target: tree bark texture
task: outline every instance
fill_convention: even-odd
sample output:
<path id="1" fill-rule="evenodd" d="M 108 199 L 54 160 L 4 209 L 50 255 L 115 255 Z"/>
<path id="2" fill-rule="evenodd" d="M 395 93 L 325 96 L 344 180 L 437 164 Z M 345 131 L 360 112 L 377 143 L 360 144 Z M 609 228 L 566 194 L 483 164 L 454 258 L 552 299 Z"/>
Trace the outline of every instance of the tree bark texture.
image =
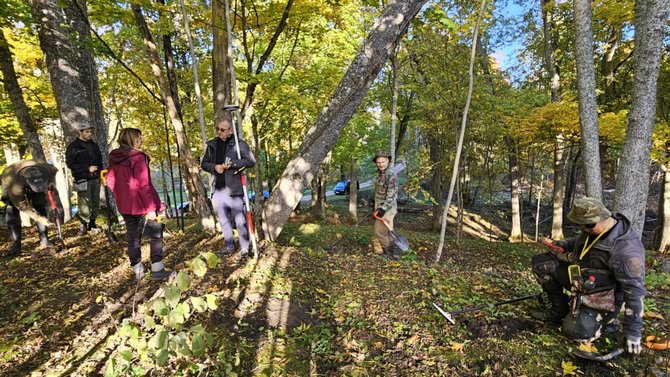
<path id="1" fill-rule="evenodd" d="M 31 0 L 31 11 L 33 18 L 38 24 L 40 46 L 45 55 L 45 59 L 57 105 L 59 110 L 61 126 L 68 141 L 78 136 L 78 130 L 85 127 L 95 126 L 90 110 L 92 106 L 80 67 L 81 60 L 79 47 L 74 44 L 70 36 L 70 32 L 63 26 L 68 24 L 63 11 L 58 5 L 56 0 Z"/>
<path id="2" fill-rule="evenodd" d="M 22 91 L 19 84 L 13 64 L 13 57 L 7 41 L 2 30 L 0 30 L 0 66 L 3 76 L 2 80 L 4 88 L 10 99 L 19 124 L 32 155 L 32 159 L 42 162 L 46 162 L 45 154 L 38 135 L 36 126 L 31 116 L 28 108 L 22 95 Z"/>
<path id="3" fill-rule="evenodd" d="M 179 114 L 167 80 L 164 74 L 161 62 L 158 54 L 157 47 L 151 35 L 143 15 L 141 8 L 137 5 L 131 5 L 135 19 L 148 52 L 152 71 L 157 81 L 161 91 L 163 100 L 165 104 L 175 132 L 177 142 L 181 155 L 181 161 L 185 175 L 185 182 L 187 186 L 190 201 L 195 213 L 200 216 L 203 227 L 208 230 L 214 230 L 214 222 L 212 216 L 210 207 L 207 202 L 205 187 L 199 175 L 199 165 L 193 157 L 188 144 L 187 137 L 181 118 Z"/>
<path id="4" fill-rule="evenodd" d="M 578 82 L 580 123 L 581 129 L 581 142 L 583 154 L 583 162 L 585 173 L 586 192 L 587 196 L 600 199 L 602 195 L 599 144 L 598 120 L 596 104 L 595 70 L 593 56 L 593 45 L 591 19 L 591 0 L 573 0 L 576 41 L 575 42 L 576 49 L 575 53 Z"/>
<path id="5" fill-rule="evenodd" d="M 223 110 L 224 106 L 231 103 L 230 70 L 227 58 L 228 43 L 228 35 L 226 29 L 226 25 L 224 4 L 224 0 L 212 0 L 212 19 L 213 39 L 212 62 L 213 97 L 214 117 L 214 124 L 217 125 L 223 119 L 231 120 L 230 112 Z"/>
<path id="6" fill-rule="evenodd" d="M 635 49 L 633 55 L 634 78 L 631 108 L 617 177 L 614 209 L 626 215 L 631 221 L 634 229 L 642 235 L 649 187 L 650 154 L 656 111 L 656 103 L 657 81 L 664 38 L 666 34 L 667 23 L 670 0 L 647 0 L 635 2 Z"/>
<path id="7" fill-rule="evenodd" d="M 92 40 L 89 25 L 87 6 L 86 0 L 71 0 L 63 3 L 67 5 L 65 6 L 64 11 L 74 33 L 69 38 L 75 37 L 75 46 L 78 50 L 79 54 L 79 61 L 78 65 L 80 73 L 81 81 L 86 90 L 90 105 L 89 112 L 94 131 L 95 138 L 101 150 L 103 161 L 103 166 L 108 166 L 108 125 L 104 119 L 104 113 L 100 93 L 97 66 L 91 51 L 92 45 Z"/>
<path id="8" fill-rule="evenodd" d="M 427 0 L 409 0 L 390 3 L 385 7 L 363 45 L 359 49 L 344 77 L 331 97 L 326 107 L 307 134 L 296 156 L 291 160 L 274 188 L 263 210 L 265 234 L 266 238 L 273 241 L 277 239 L 290 214 L 299 202 L 304 190 L 308 186 L 326 155 L 333 147 L 347 122 L 356 110 L 370 87 L 412 20 Z"/>

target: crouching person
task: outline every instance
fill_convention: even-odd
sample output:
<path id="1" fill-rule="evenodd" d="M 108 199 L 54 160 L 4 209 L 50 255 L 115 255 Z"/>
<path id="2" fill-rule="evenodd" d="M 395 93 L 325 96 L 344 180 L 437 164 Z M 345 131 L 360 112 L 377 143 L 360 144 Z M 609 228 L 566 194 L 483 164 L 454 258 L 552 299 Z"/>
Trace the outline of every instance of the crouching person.
<path id="1" fill-rule="evenodd" d="M 564 333 L 573 339 L 586 340 L 617 331 L 619 326 L 618 317 L 623 304 L 624 312 L 622 324 L 628 352 L 639 355 L 641 348 L 641 334 L 643 319 L 643 299 L 646 293 L 645 284 L 645 252 L 638 233 L 633 229 L 629 220 L 620 213 L 611 214 L 598 199 L 584 198 L 575 201 L 568 215 L 569 221 L 580 225 L 581 232 L 577 237 L 553 243 L 563 249 L 565 256 L 560 258 L 554 253 L 537 254 L 532 258 L 533 272 L 538 278 L 549 301 L 545 312 L 533 313 L 533 317 L 550 323 L 561 324 Z M 573 292 L 570 297 L 564 293 L 564 289 Z"/>
<path id="2" fill-rule="evenodd" d="M 51 224 L 47 218 L 49 205 L 48 195 L 51 194 L 56 205 L 56 215 L 62 223 L 63 219 L 63 211 L 55 181 L 55 176 L 58 170 L 52 165 L 31 160 L 23 160 L 7 166 L 0 177 L 2 181 L 2 200 L 7 205 L 6 212 L 7 223 L 13 243 L 6 255 L 12 257 L 19 256 L 21 252 L 22 234 L 20 212 L 27 214 L 37 225 L 41 248 L 51 248 L 52 246 L 48 239 L 47 226 Z"/>
<path id="3" fill-rule="evenodd" d="M 157 213 L 162 209 L 160 199 L 151 181 L 149 166 L 150 158 L 140 148 L 142 144 L 141 130 L 134 128 L 124 128 L 118 138 L 119 147 L 111 152 L 109 158 L 109 171 L 107 175 L 107 184 L 114 194 L 118 209 L 124 219 L 127 231 L 127 251 L 136 281 L 140 281 L 145 275 L 144 267 L 141 261 L 141 235 L 146 235 L 150 238 L 151 280 L 164 280 L 172 276 L 174 272 L 166 270 L 163 263 L 163 233 L 164 225 L 157 221 Z"/>

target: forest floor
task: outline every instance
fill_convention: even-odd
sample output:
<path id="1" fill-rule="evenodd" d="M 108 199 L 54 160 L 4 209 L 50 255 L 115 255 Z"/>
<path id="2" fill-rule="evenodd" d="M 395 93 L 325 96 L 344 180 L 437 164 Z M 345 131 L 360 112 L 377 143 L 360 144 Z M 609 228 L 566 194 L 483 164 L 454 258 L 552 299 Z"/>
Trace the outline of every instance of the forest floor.
<path id="1" fill-rule="evenodd" d="M 240 264 L 236 256 L 217 258 L 211 252 L 223 248 L 222 237 L 205 234 L 193 220 L 187 220 L 185 231 L 166 234 L 166 266 L 184 273 L 167 285 L 144 279 L 140 284 L 134 284 L 122 241 L 111 245 L 102 233 L 78 238 L 74 220 L 63 227 L 67 249 L 57 252 L 36 251 L 37 239 L 34 229 L 24 229 L 24 252 L 20 257 L 0 259 L 0 375 L 13 376 L 125 375 L 290 376 L 548 376 L 575 375 L 598 376 L 670 376 L 670 352 L 645 349 L 641 357 L 623 355 L 606 364 L 575 359 L 569 352 L 580 345 L 563 337 L 559 329 L 533 320 L 528 313 L 541 307 L 533 300 L 493 307 L 493 302 L 540 292 L 529 269 L 530 256 L 543 250 L 534 243 L 488 242 L 492 239 L 505 239 L 505 232 L 474 214 L 466 216 L 466 235 L 458 243 L 453 233 L 447 236 L 441 264 L 432 264 L 440 235 L 431 229 L 432 218 L 422 208 L 402 208 L 395 229 L 410 240 L 411 248 L 398 263 L 374 256 L 369 245 L 372 221 L 368 219 L 356 228 L 344 221 L 345 206 L 335 203 L 328 210 L 329 221 L 313 222 L 307 214 L 293 217 L 276 244 L 262 245 L 263 253 Z M 652 254 L 648 256 L 647 295 L 644 335 L 655 335 L 664 340 L 670 339 L 670 275 L 657 271 L 658 257 Z M 484 310 L 454 316 L 455 324 L 451 324 L 434 309 L 433 302 L 448 310 L 487 304 Z M 608 352 L 624 343 L 620 335 L 592 343 L 601 352 Z M 0 231 L 0 245 L 4 251 L 9 247 L 9 234 L 4 226 Z M 173 220 L 167 220 L 167 229 L 177 229 Z M 145 263 L 149 252 L 144 245 Z"/>

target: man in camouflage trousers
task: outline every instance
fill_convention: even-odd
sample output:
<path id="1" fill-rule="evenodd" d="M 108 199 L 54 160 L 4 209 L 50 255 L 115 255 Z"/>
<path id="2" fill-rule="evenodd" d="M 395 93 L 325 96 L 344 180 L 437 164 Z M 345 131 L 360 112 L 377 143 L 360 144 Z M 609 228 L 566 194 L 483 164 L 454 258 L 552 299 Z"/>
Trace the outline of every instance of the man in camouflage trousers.
<path id="1" fill-rule="evenodd" d="M 639 355 L 643 317 L 643 299 L 646 293 L 645 284 L 645 251 L 638 233 L 633 229 L 629 220 L 620 213 L 610 213 L 600 200 L 593 198 L 583 198 L 575 201 L 568 215 L 569 221 L 580 225 L 581 232 L 576 238 L 552 242 L 566 253 L 558 256 L 552 252 L 533 256 L 532 261 L 533 269 L 549 299 L 547 310 L 541 313 L 533 313 L 533 317 L 555 324 L 562 324 L 563 332 L 573 339 L 595 339 L 601 335 L 615 332 L 618 328 L 618 316 L 624 304 L 623 329 L 628 352 Z M 564 289 L 572 292 L 571 298 L 564 293 Z"/>
<path id="2" fill-rule="evenodd" d="M 383 254 L 384 257 L 397 260 L 400 260 L 400 251 L 394 244 L 389 229 L 393 229 L 393 221 L 397 211 L 397 205 L 398 181 L 396 174 L 389 165 L 391 156 L 387 153 L 377 153 L 373 159 L 377 167 L 377 175 L 375 181 L 375 210 L 374 214 L 375 220 L 373 227 L 373 248 L 377 254 Z M 389 225 L 385 225 L 381 218 Z"/>

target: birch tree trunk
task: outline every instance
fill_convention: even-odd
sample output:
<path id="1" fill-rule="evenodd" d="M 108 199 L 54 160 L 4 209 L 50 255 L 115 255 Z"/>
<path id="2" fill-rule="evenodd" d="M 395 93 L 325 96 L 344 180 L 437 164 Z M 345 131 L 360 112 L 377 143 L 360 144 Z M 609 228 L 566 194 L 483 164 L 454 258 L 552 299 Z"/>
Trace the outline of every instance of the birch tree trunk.
<path id="1" fill-rule="evenodd" d="M 666 166 L 662 166 L 663 173 L 664 177 L 663 182 L 663 187 L 661 191 L 659 203 L 657 226 L 655 233 L 653 249 L 663 253 L 670 253 L 670 174 L 669 170 Z"/>
<path id="2" fill-rule="evenodd" d="M 215 226 L 212 216 L 210 207 L 207 202 L 205 189 L 202 181 L 199 175 L 199 165 L 193 157 L 189 147 L 185 130 L 180 116 L 178 112 L 160 61 L 156 45 L 151 35 L 141 10 L 140 6 L 133 4 L 131 7 L 135 16 L 135 19 L 148 52 L 152 71 L 157 81 L 160 88 L 163 100 L 165 104 L 174 129 L 179 150 L 181 154 L 181 161 L 185 175 L 185 182 L 187 186 L 190 202 L 195 213 L 199 215 L 203 226 L 207 230 L 213 231 Z"/>
<path id="3" fill-rule="evenodd" d="M 602 195 L 599 144 L 599 136 L 596 103 L 595 72 L 593 56 L 593 47 L 591 18 L 591 0 L 573 0 L 576 38 L 575 44 L 576 48 L 575 54 L 578 82 L 581 141 L 583 155 L 582 159 L 585 171 L 586 191 L 587 196 L 600 199 Z"/>
<path id="4" fill-rule="evenodd" d="M 358 221 L 357 214 L 357 210 L 358 188 L 358 177 L 356 165 L 356 160 L 352 159 L 350 163 L 350 175 L 349 173 L 350 181 L 349 204 L 349 214 L 350 218 L 354 221 Z"/>
<path id="5" fill-rule="evenodd" d="M 31 152 L 32 158 L 37 161 L 46 162 L 45 154 L 39 138 L 35 124 L 31 116 L 28 108 L 22 95 L 22 91 L 18 82 L 13 63 L 13 57 L 7 41 L 2 30 L 0 30 L 0 66 L 3 76 L 2 80 L 4 88 L 10 99 L 20 127 L 23 133 L 26 142 Z"/>
<path id="6" fill-rule="evenodd" d="M 566 185 L 566 159 L 565 155 L 566 143 L 562 134 L 556 136 L 554 155 L 554 166 L 552 198 L 553 204 L 551 238 L 554 240 L 560 240 L 564 238 L 564 235 L 562 230 L 563 216 L 563 208 Z"/>
<path id="7" fill-rule="evenodd" d="M 634 78 L 631 108 L 617 177 L 614 209 L 624 214 L 631 220 L 633 228 L 641 234 L 643 230 L 649 185 L 650 153 L 656 110 L 657 81 L 664 38 L 666 33 L 668 15 L 670 0 L 646 0 L 635 2 L 635 49 L 633 55 Z"/>
<path id="8" fill-rule="evenodd" d="M 444 206 L 441 222 L 440 240 L 438 246 L 434 262 L 439 263 L 442 253 L 444 243 L 449 210 L 454 190 L 459 173 L 459 167 L 466 127 L 468 114 L 474 88 L 474 66 L 477 48 L 477 44 L 479 28 L 486 4 L 486 0 L 482 0 L 479 10 L 476 23 L 474 28 L 470 58 L 469 69 L 469 83 L 465 106 L 463 111 L 461 125 L 452 174 L 447 199 Z"/>
<path id="9" fill-rule="evenodd" d="M 265 237 L 270 240 L 276 240 L 294 208 L 298 205 L 304 189 L 308 186 L 326 155 L 332 149 L 345 125 L 357 108 L 389 56 L 408 27 L 410 22 L 427 0 L 407 0 L 388 3 L 363 44 L 359 49 L 342 80 L 333 94 L 326 107 L 307 134 L 296 156 L 291 160 L 274 188 L 263 210 Z"/>
<path id="10" fill-rule="evenodd" d="M 523 235 L 521 225 L 521 215 L 520 196 L 519 192 L 520 188 L 520 171 L 518 159 L 518 148 L 514 140 L 508 136 L 506 136 L 505 141 L 509 149 L 509 167 L 510 187 L 512 218 L 512 227 L 509 238 L 510 242 L 523 242 Z"/>

